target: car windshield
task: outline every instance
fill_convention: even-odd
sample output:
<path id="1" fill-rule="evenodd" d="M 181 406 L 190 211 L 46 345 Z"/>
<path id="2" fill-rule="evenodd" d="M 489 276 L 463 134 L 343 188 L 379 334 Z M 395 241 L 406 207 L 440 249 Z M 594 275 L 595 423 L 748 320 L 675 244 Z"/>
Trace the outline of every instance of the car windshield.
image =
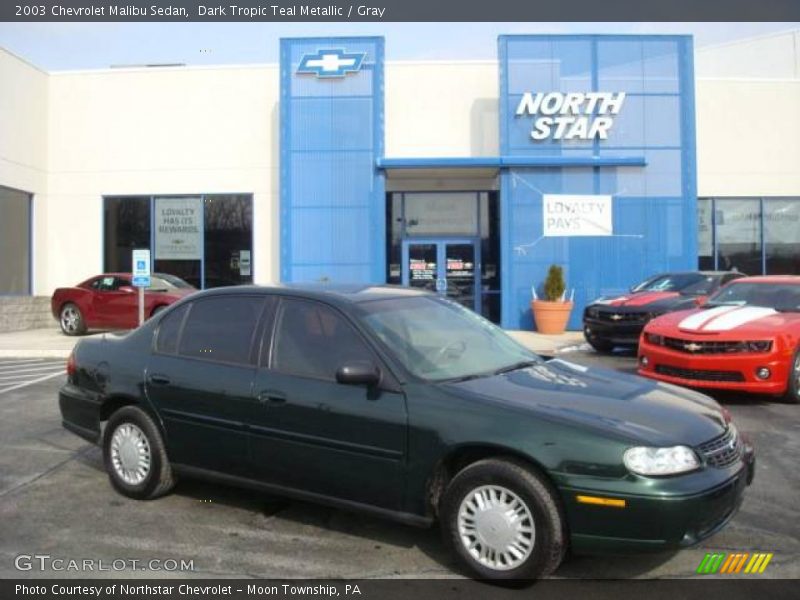
<path id="1" fill-rule="evenodd" d="M 765 307 L 784 312 L 800 312 L 800 284 L 782 283 L 764 283 L 743 282 L 730 284 L 711 297 L 705 306 L 743 305 Z"/>
<path id="2" fill-rule="evenodd" d="M 539 357 L 511 338 L 503 330 L 471 311 L 453 302 L 430 296 L 419 296 L 411 298 L 397 298 L 365 302 L 359 305 L 362 320 L 394 354 L 413 375 L 429 381 L 438 381 L 474 378 L 523 367 L 541 361 Z"/>
<path id="3" fill-rule="evenodd" d="M 634 287 L 631 292 L 656 292 L 660 291 L 667 292 L 677 292 L 690 295 L 700 295 L 707 294 L 713 287 L 715 280 L 713 276 L 700 273 L 679 273 L 662 275 L 649 279 Z"/>
<path id="4" fill-rule="evenodd" d="M 194 289 L 194 287 L 185 281 L 173 275 L 159 273 L 151 276 L 151 284 L 147 289 L 151 291 L 159 290 L 190 289 Z"/>

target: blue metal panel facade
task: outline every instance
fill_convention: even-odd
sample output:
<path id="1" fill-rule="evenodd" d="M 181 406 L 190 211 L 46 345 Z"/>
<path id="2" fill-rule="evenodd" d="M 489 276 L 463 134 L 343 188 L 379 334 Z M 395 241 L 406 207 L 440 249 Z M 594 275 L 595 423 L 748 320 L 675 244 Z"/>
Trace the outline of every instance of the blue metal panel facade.
<path id="1" fill-rule="evenodd" d="M 529 329 L 533 325 L 529 305 L 533 284 L 540 293 L 549 265 L 564 265 L 568 289 L 574 288 L 575 305 L 568 328 L 580 330 L 583 307 L 599 295 L 620 293 L 645 277 L 661 271 L 697 268 L 695 127 L 692 46 L 690 36 L 676 36 L 533 35 L 499 37 L 500 83 L 500 148 L 502 157 L 559 157 L 553 166 L 511 166 L 501 171 L 502 326 Z M 626 92 L 625 101 L 606 140 L 531 140 L 531 118 L 516 117 L 516 109 L 524 92 L 591 92 Z M 613 196 L 613 235 L 597 237 L 543 237 L 542 194 L 602 194 Z M 640 159 L 644 166 L 614 165 L 586 166 L 590 157 Z"/>
<path id="2" fill-rule="evenodd" d="M 281 39 L 281 156 L 281 279 L 285 282 L 322 281 L 385 282 L 385 201 L 383 172 L 377 169 L 377 159 L 384 155 L 384 39 L 379 37 Z M 348 66 L 334 70 L 321 65 L 320 58 L 327 55 L 351 61 Z"/>

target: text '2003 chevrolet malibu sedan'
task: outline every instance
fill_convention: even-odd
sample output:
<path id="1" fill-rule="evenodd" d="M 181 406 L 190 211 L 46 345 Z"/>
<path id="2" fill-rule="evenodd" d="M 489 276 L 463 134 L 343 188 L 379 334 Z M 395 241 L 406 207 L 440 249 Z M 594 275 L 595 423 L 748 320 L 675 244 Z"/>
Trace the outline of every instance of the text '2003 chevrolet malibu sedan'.
<path id="1" fill-rule="evenodd" d="M 543 361 L 489 322 L 460 306 L 424 292 L 388 287 L 231 287 L 198 293 L 179 302 L 129 334 L 80 341 L 68 362 L 68 380 L 59 393 L 64 427 L 102 446 L 111 483 L 121 493 L 136 498 L 152 498 L 170 491 L 178 476 L 201 477 L 381 515 L 424 527 L 439 519 L 447 544 L 475 576 L 502 579 L 525 579 L 549 574 L 559 565 L 566 551 L 637 551 L 688 546 L 715 533 L 733 517 L 753 476 L 754 450 L 715 401 L 695 392 L 607 370 L 587 368 L 559 360 Z"/>

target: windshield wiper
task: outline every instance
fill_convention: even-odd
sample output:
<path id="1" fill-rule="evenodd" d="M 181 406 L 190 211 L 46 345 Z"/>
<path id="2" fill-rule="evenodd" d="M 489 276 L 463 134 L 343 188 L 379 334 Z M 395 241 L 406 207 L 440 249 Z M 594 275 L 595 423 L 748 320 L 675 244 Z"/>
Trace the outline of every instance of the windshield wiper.
<path id="1" fill-rule="evenodd" d="M 505 367 L 496 370 L 493 374 L 496 375 L 522 369 L 527 367 L 532 366 L 539 364 L 539 361 L 533 360 L 529 360 L 525 361 L 521 361 Z"/>

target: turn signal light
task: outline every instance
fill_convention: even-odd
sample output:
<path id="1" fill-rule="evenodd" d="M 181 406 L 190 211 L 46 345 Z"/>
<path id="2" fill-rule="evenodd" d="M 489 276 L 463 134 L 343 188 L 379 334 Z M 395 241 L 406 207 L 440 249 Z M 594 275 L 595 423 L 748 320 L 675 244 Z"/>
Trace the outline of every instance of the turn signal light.
<path id="1" fill-rule="evenodd" d="M 578 503 L 606 506 L 620 508 L 626 508 L 626 500 L 616 498 L 600 497 L 584 495 L 576 495 L 576 499 Z"/>

